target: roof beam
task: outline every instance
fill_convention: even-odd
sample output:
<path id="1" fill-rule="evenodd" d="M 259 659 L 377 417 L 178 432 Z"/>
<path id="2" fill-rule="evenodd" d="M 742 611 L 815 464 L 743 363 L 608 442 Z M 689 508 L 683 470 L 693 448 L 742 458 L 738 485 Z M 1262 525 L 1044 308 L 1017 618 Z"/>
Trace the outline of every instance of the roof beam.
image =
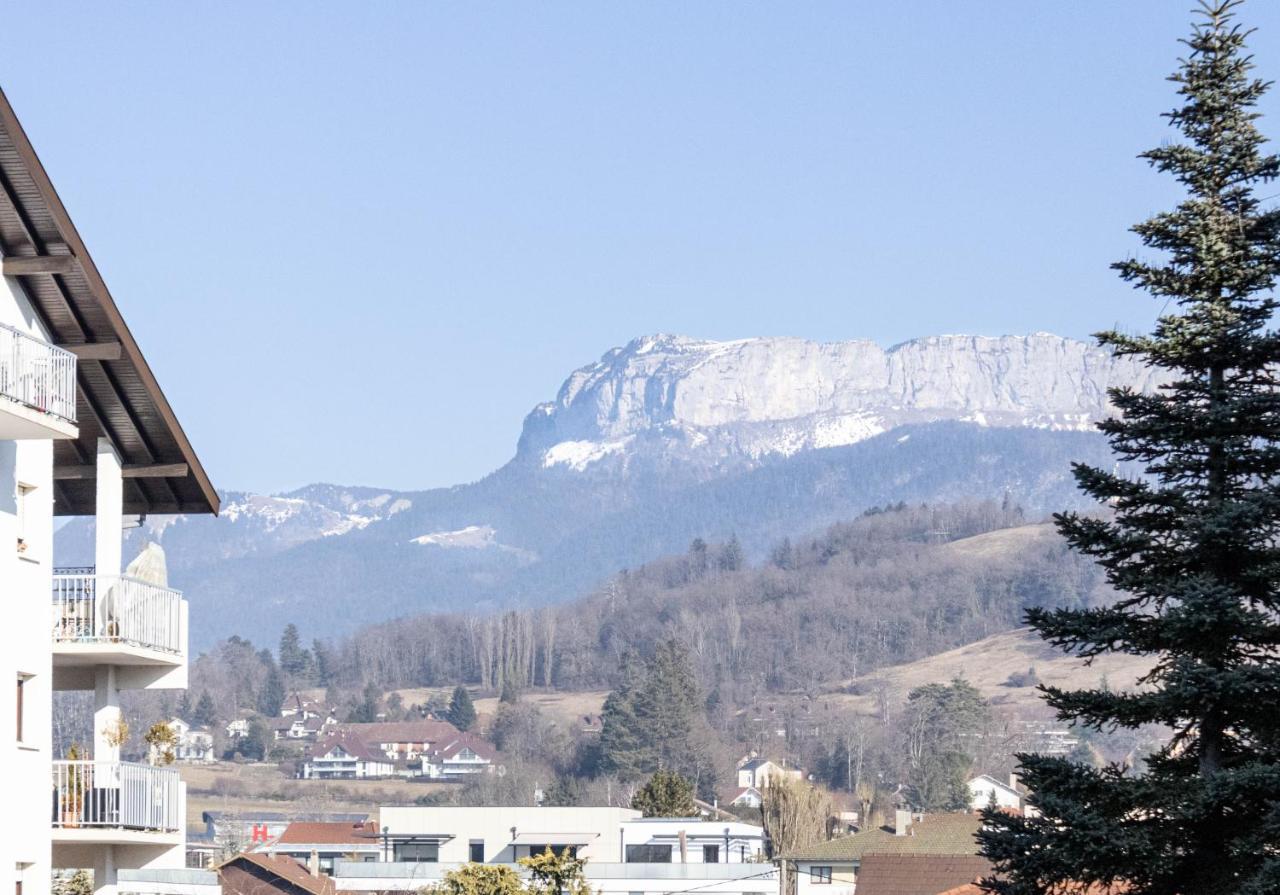
<path id="1" fill-rule="evenodd" d="M 74 272 L 79 264 L 73 255 L 38 255 L 36 256 L 7 256 L 0 260 L 0 272 L 7 276 L 21 276 L 37 274 L 55 274 L 66 275 Z"/>
<path id="2" fill-rule="evenodd" d="M 139 464 L 123 465 L 121 474 L 123 478 L 157 478 L 184 477 L 189 474 L 189 466 L 185 463 L 174 463 L 170 464 Z M 53 476 L 54 480 L 91 479 L 96 478 L 97 469 L 95 464 L 54 467 Z"/>
<path id="3" fill-rule="evenodd" d="M 122 355 L 122 344 L 118 341 L 103 341 L 78 344 L 63 344 L 58 346 L 75 355 L 80 360 L 92 360 L 96 361 L 119 360 Z"/>

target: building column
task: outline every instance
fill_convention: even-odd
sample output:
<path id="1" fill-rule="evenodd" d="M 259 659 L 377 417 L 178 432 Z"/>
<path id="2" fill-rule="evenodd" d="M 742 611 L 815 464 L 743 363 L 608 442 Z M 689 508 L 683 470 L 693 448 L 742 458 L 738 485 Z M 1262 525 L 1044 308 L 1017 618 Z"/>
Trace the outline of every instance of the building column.
<path id="1" fill-rule="evenodd" d="M 94 895 L 117 895 L 117 888 L 118 876 L 115 858 L 114 846 L 106 845 L 95 848 L 94 853 L 93 879 Z"/>
<path id="2" fill-rule="evenodd" d="M 118 575 L 122 572 L 123 508 L 123 482 L 121 458 L 108 438 L 98 438 L 96 469 L 95 542 L 95 566 L 97 575 Z"/>
<path id="3" fill-rule="evenodd" d="M 120 747 L 109 740 L 108 734 L 115 729 L 117 721 L 121 716 L 119 687 L 117 682 L 115 666 L 96 666 L 95 671 L 94 742 L 93 760 L 104 762 L 118 762 L 120 755 Z"/>

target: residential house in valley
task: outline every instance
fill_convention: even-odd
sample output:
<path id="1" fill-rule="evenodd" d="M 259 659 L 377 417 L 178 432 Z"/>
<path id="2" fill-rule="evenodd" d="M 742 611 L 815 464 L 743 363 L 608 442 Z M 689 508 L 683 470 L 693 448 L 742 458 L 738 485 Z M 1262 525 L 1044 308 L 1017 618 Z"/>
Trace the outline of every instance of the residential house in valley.
<path id="1" fill-rule="evenodd" d="M 362 779 L 394 776 L 396 770 L 395 763 L 382 752 L 368 746 L 362 738 L 353 733 L 341 730 L 327 735 L 311 749 L 309 754 L 302 764 L 299 776 L 305 779 Z"/>
<path id="2" fill-rule="evenodd" d="M 121 761 L 122 725 L 121 691 L 186 688 L 188 661 L 188 602 L 168 582 L 159 547 L 125 567 L 123 529 L 152 514 L 216 514 L 220 500 L 7 98 L 0 92 L 0 592 L 5 595 L 5 624 L 0 627 L 0 662 L 13 686 L 0 687 L 0 739 L 12 744 L 1 776 L 9 824 L 0 868 L 0 892 L 47 892 L 53 870 L 91 869 L 97 895 L 116 895 L 120 871 L 163 868 L 176 874 L 184 865 L 185 788 L 175 769 Z M 92 741 L 76 756 L 55 757 L 52 750 L 52 693 L 59 690 L 92 693 Z M 60 567 L 53 548 L 54 516 L 94 516 L 92 558 L 80 555 L 74 568 Z M 185 338 L 179 328 L 150 326 L 155 338 Z M 145 232 L 125 237 L 150 251 Z"/>
<path id="3" fill-rule="evenodd" d="M 1014 775 L 1007 784 L 991 776 L 983 774 L 970 779 L 967 783 L 970 793 L 970 808 L 977 811 L 992 805 L 999 808 L 1018 810 L 1023 809 L 1023 796 Z"/>
<path id="4" fill-rule="evenodd" d="M 447 780 L 464 779 L 472 774 L 493 772 L 498 755 L 492 744 L 469 732 L 459 735 L 438 746 L 433 747 L 420 758 L 421 775 L 432 779 Z"/>
<path id="5" fill-rule="evenodd" d="M 289 824 L 279 836 L 255 849 L 269 854 L 290 856 L 305 866 L 315 856 L 319 873 L 331 875 L 336 861 L 376 861 L 381 859 L 383 848 L 376 824 L 372 822 L 355 823 L 345 822 L 317 822 L 298 821 Z"/>
<path id="6" fill-rule="evenodd" d="M 436 747 L 458 739 L 461 732 L 449 722 L 433 719 L 414 719 L 391 722 L 349 723 L 338 725 L 337 729 L 343 733 L 354 735 L 370 747 L 382 751 L 389 760 L 411 762 L 416 761 Z"/>
<path id="7" fill-rule="evenodd" d="M 202 726 L 194 726 L 180 718 L 172 718 L 167 723 L 175 735 L 174 756 L 176 761 L 184 763 L 206 763 L 215 761 L 213 734 L 209 728 Z"/>
<path id="8" fill-rule="evenodd" d="M 935 814 L 915 815 L 908 811 L 898 810 L 892 827 L 877 827 L 807 847 L 784 857 L 796 867 L 795 895 L 854 895 L 856 885 L 858 895 L 865 895 L 860 874 L 864 859 L 872 855 L 976 856 L 979 852 L 975 836 L 982 823 L 978 814 Z"/>
<path id="9" fill-rule="evenodd" d="M 750 756 L 739 761 L 736 772 L 736 782 L 740 789 L 748 788 L 760 791 L 773 779 L 803 779 L 805 773 L 799 768 L 787 768 L 785 763 L 779 764 L 767 759 L 755 756 Z"/>

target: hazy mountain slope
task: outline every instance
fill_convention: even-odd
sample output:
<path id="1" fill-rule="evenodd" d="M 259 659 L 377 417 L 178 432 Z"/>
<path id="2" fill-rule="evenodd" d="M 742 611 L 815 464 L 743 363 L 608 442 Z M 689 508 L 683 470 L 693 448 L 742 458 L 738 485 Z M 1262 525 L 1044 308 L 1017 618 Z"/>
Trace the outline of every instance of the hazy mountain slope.
<path id="1" fill-rule="evenodd" d="M 286 621 L 297 621 L 306 636 L 344 632 L 368 621 L 441 607 L 534 604 L 571 597 L 618 569 L 684 548 L 695 535 L 716 541 L 736 533 L 750 553 L 796 531 L 813 531 L 876 504 L 1011 496 L 1033 515 L 1078 503 L 1068 472 L 1071 459 L 1108 463 L 1104 442 L 1089 427 L 1107 412 L 1105 391 L 1111 385 L 1151 388 L 1150 372 L 1077 342 L 1038 334 L 994 339 L 953 336 L 917 340 L 886 350 L 867 342 L 821 344 L 797 339 L 757 339 L 718 343 L 665 335 L 638 339 L 570 375 L 555 399 L 529 413 L 513 460 L 478 483 L 418 493 L 322 484 L 275 496 L 227 493 L 221 518 L 165 517 L 127 534 L 131 550 L 152 538 L 166 546 L 173 582 L 187 591 L 192 603 L 193 640 L 199 647 L 231 632 L 260 631 L 270 639 Z M 92 558 L 91 526 L 80 520 L 59 532 L 59 563 L 84 563 Z"/>

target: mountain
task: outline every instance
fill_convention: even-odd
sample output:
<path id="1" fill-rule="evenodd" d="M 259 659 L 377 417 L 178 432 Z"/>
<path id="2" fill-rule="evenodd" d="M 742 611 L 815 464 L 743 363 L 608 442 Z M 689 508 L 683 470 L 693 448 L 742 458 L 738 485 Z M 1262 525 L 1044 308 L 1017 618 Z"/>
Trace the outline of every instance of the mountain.
<path id="1" fill-rule="evenodd" d="M 172 580 L 192 599 L 193 643 L 199 648 L 234 632 L 273 641 L 283 624 L 293 620 L 307 636 L 330 636 L 381 619 L 439 608 L 533 605 L 570 598 L 617 570 L 684 549 L 694 537 L 720 541 L 736 534 L 748 553 L 760 554 L 785 534 L 818 530 L 878 504 L 1010 497 L 1034 516 L 1080 503 L 1068 471 L 1071 460 L 1110 463 L 1106 445 L 1091 426 L 1108 412 L 1106 390 L 1114 385 L 1150 390 L 1156 383 L 1148 369 L 1075 341 L 1037 333 L 1023 337 L 940 336 L 911 341 L 886 350 L 868 341 L 820 343 L 787 337 L 718 342 L 663 335 L 640 338 L 571 373 L 555 398 L 528 414 L 512 461 L 477 483 L 417 492 L 320 484 L 275 496 L 228 492 L 220 518 L 165 517 L 127 533 L 130 550 L 156 539 L 167 551 Z M 91 525 L 81 519 L 58 533 L 63 562 L 85 562 L 92 555 Z"/>

